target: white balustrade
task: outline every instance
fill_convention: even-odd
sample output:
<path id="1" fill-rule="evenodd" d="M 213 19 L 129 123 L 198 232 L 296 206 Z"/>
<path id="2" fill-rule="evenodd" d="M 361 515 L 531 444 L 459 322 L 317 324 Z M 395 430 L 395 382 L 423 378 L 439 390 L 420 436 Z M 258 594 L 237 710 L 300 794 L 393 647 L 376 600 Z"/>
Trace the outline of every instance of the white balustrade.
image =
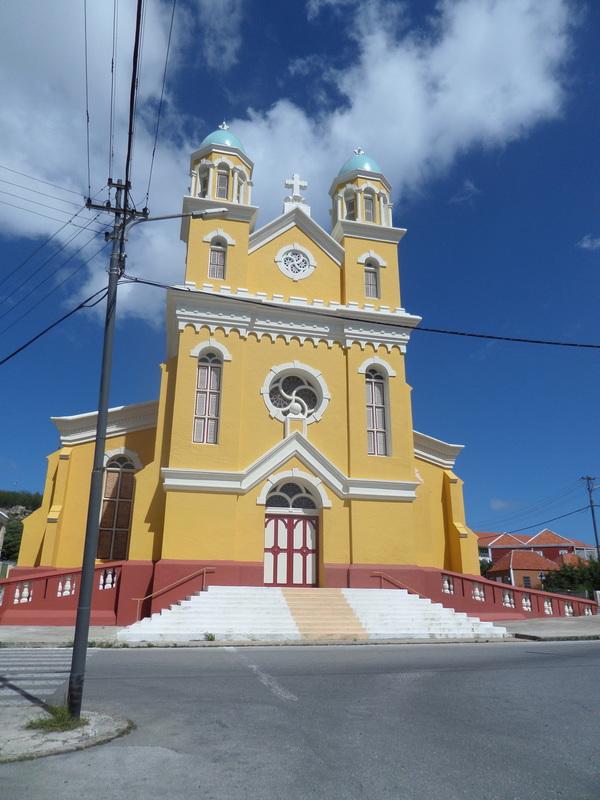
<path id="1" fill-rule="evenodd" d="M 586 606 L 584 610 L 584 616 L 592 616 L 593 613 L 591 607 L 587 606 Z"/>
<path id="2" fill-rule="evenodd" d="M 116 588 L 117 578 L 116 572 L 114 568 L 108 568 L 100 571 L 99 590 L 108 590 Z"/>
<path id="3" fill-rule="evenodd" d="M 4 597 L 4 586 L 0 586 L 0 605 L 2 605 Z"/>
<path id="4" fill-rule="evenodd" d="M 68 575 L 60 579 L 58 584 L 57 595 L 58 597 L 65 596 L 70 596 L 75 594 L 76 583 L 74 579 L 73 575 Z"/>
<path id="5" fill-rule="evenodd" d="M 452 577 L 444 575 L 442 579 L 442 592 L 448 594 L 454 594 L 454 585 Z"/>
<path id="6" fill-rule="evenodd" d="M 29 582 L 25 582 L 21 583 L 17 583 L 15 587 L 14 598 L 14 604 L 26 603 L 31 602 L 33 595 L 33 591 Z"/>
<path id="7" fill-rule="evenodd" d="M 564 609 L 564 615 L 570 617 L 574 615 L 573 605 L 569 602 L 565 602 Z"/>
<path id="8" fill-rule="evenodd" d="M 530 612 L 532 611 L 532 607 L 531 596 L 527 594 L 523 594 L 521 602 L 523 611 Z"/>
<path id="9" fill-rule="evenodd" d="M 553 611 L 552 602 L 550 599 L 545 599 L 544 602 L 544 613 L 547 615 L 553 615 Z"/>
<path id="10" fill-rule="evenodd" d="M 511 608 L 515 608 L 514 593 L 510 590 L 503 590 L 503 598 L 502 602 L 504 607 Z"/>
<path id="11" fill-rule="evenodd" d="M 472 587 L 472 598 L 479 602 L 485 602 L 485 589 L 483 585 L 475 583 Z"/>

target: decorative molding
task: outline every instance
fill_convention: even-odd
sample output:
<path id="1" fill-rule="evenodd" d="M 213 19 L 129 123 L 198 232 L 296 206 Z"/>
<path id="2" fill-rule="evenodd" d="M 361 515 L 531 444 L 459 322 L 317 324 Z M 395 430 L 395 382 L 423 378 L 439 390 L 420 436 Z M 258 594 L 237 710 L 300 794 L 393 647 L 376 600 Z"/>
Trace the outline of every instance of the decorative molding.
<path id="1" fill-rule="evenodd" d="M 446 469 L 452 469 L 459 454 L 464 449 L 464 445 L 451 444 L 434 438 L 414 430 L 414 450 L 416 458 L 426 461 Z"/>
<path id="2" fill-rule="evenodd" d="M 225 493 L 243 495 L 295 457 L 318 477 L 341 499 L 385 500 L 410 503 L 416 499 L 417 482 L 381 480 L 348 477 L 342 472 L 299 432 L 295 432 L 278 443 L 245 470 L 233 472 L 224 471 L 171 468 L 162 468 L 163 486 L 166 491 L 191 491 Z"/>
<path id="3" fill-rule="evenodd" d="M 207 340 L 204 340 L 196 344 L 190 352 L 190 356 L 197 358 L 206 350 L 213 349 L 217 351 L 221 354 L 223 361 L 232 361 L 232 356 L 226 347 L 215 339 L 211 337 Z"/>
<path id="4" fill-rule="evenodd" d="M 279 250 L 274 259 L 281 272 L 287 277 L 295 281 L 303 280 L 311 275 L 314 271 L 317 265 L 315 258 L 309 250 L 295 241 L 294 243 L 285 245 Z M 303 254 L 309 262 L 309 267 L 301 273 L 295 274 L 289 272 L 284 264 L 284 257 L 290 250 L 296 250 Z"/>
<path id="5" fill-rule="evenodd" d="M 156 401 L 147 402 L 111 408 L 108 412 L 107 438 L 113 437 L 156 427 L 158 406 Z M 50 417 L 60 435 L 60 441 L 63 446 L 95 441 L 96 435 L 97 412 L 90 412 L 79 415 L 62 417 Z"/>
<path id="6" fill-rule="evenodd" d="M 368 259 L 372 259 L 377 262 L 379 267 L 388 267 L 387 262 L 373 250 L 369 250 L 364 252 L 357 260 L 357 263 L 364 265 Z"/>
<path id="7" fill-rule="evenodd" d="M 218 238 L 225 240 L 228 246 L 234 246 L 236 242 L 228 233 L 221 228 L 219 228 L 210 232 L 203 237 L 203 241 L 208 243 L 212 242 L 213 239 Z"/>
<path id="8" fill-rule="evenodd" d="M 397 244 L 403 237 L 407 233 L 406 229 L 391 227 L 370 222 L 363 222 L 345 219 L 339 219 L 336 223 L 332 232 L 332 237 L 338 242 L 345 237 L 361 238 L 376 241 L 387 242 Z"/>
<path id="9" fill-rule="evenodd" d="M 200 291 L 186 285 L 185 292 L 176 289 L 168 291 L 168 357 L 177 354 L 178 331 L 191 324 L 198 332 L 205 326 L 212 334 L 219 328 L 227 334 L 234 329 L 243 339 L 252 333 L 259 339 L 266 335 L 273 341 L 282 336 L 288 342 L 295 338 L 302 343 L 308 340 L 314 343 L 326 342 L 330 348 L 335 344 L 347 348 L 357 343 L 363 350 L 368 344 L 376 348 L 385 347 L 388 352 L 397 349 L 404 353 L 413 328 L 419 323 L 421 318 L 407 313 L 403 308 L 391 309 L 385 305 L 376 310 L 370 303 L 363 306 L 353 302 L 346 304 L 316 300 L 310 302 L 300 297 L 291 298 L 286 302 L 278 298 L 269 301 L 265 293 L 252 293 L 242 288 L 234 292 L 227 285 L 214 290 L 212 284 L 205 283 Z M 257 303 L 264 304 L 263 310 Z"/>
<path id="10" fill-rule="evenodd" d="M 237 148 L 222 144 L 215 144 L 207 143 L 191 154 L 190 161 L 190 168 L 193 169 L 194 165 L 205 156 L 212 153 L 225 155 L 223 156 L 233 155 L 237 156 L 246 166 L 251 172 L 255 163 L 241 150 Z"/>
<path id="11" fill-rule="evenodd" d="M 122 455 L 126 456 L 133 463 L 136 470 L 142 469 L 143 465 L 137 453 L 126 448 L 123 447 L 104 452 L 104 465 L 105 467 L 111 459 L 117 456 Z"/>
<path id="12" fill-rule="evenodd" d="M 195 211 L 205 211 L 213 209 L 222 208 L 227 209 L 223 217 L 226 221 L 238 221 L 248 223 L 251 231 L 254 227 L 258 210 L 256 206 L 238 204 L 221 198 L 199 197 L 195 197 L 188 195 L 183 198 L 183 203 L 182 214 L 188 214 Z M 190 221 L 190 217 L 183 217 L 181 222 L 180 233 L 180 239 L 186 243 L 188 241 Z"/>
<path id="13" fill-rule="evenodd" d="M 288 417 L 282 413 L 282 410 L 277 408 L 270 402 L 269 391 L 271 385 L 274 379 L 283 373 L 290 372 L 304 372 L 311 376 L 317 384 L 321 395 L 319 404 L 313 413 L 303 419 L 309 424 L 320 420 L 324 413 L 328 405 L 331 398 L 328 388 L 322 376 L 321 372 L 299 361 L 295 361 L 271 367 L 261 388 L 260 392 L 271 417 L 283 422 L 287 421 Z"/>
<path id="14" fill-rule="evenodd" d="M 249 255 L 253 252 L 284 233 L 296 227 L 303 232 L 335 262 L 338 266 L 342 265 L 344 257 L 344 249 L 328 233 L 300 208 L 297 206 L 252 233 L 249 240 Z"/>
<path id="15" fill-rule="evenodd" d="M 285 470 L 270 476 L 266 481 L 262 489 L 257 498 L 257 505 L 265 505 L 269 493 L 272 487 L 288 478 L 301 483 L 308 484 L 316 491 L 320 498 L 322 508 L 332 508 L 332 503 L 323 486 L 322 480 L 312 475 L 297 468 L 293 468 L 290 470 Z"/>
<path id="16" fill-rule="evenodd" d="M 337 176 L 333 180 L 329 192 L 330 196 L 333 196 L 339 186 L 354 181 L 358 178 L 362 178 L 369 182 L 374 179 L 380 181 L 381 183 L 390 194 L 391 190 L 391 185 L 383 173 L 377 173 L 364 170 L 354 170 Z"/>
<path id="17" fill-rule="evenodd" d="M 361 374 L 366 374 L 367 369 L 372 366 L 377 366 L 383 369 L 386 373 L 388 377 L 396 377 L 396 371 L 384 360 L 378 357 L 372 357 L 365 360 L 360 366 L 357 371 Z"/>

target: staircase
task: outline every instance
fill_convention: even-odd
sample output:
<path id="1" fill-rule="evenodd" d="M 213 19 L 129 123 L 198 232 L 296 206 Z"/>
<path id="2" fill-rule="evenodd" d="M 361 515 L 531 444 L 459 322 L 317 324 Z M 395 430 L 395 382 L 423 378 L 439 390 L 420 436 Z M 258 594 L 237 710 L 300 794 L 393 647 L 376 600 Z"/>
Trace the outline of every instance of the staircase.
<path id="1" fill-rule="evenodd" d="M 117 635 L 121 643 L 162 642 L 189 642 L 207 640 L 246 641 L 371 641 L 395 639 L 404 640 L 473 640 L 502 639 L 507 634 L 504 628 L 468 616 L 401 589 L 324 589 L 212 586 L 205 592 L 200 592 L 164 610 L 121 630 Z"/>

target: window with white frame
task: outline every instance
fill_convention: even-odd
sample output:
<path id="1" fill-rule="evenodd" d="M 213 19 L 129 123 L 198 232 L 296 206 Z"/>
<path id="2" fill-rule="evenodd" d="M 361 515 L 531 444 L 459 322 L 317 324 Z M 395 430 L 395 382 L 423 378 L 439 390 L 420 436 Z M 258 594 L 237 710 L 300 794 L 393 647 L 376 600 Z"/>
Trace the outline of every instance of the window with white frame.
<path id="1" fill-rule="evenodd" d="M 229 191 L 229 168 L 225 165 L 220 165 L 217 172 L 217 188 L 216 197 L 224 199 L 228 199 Z"/>
<path id="2" fill-rule="evenodd" d="M 244 201 L 244 196 L 245 180 L 243 176 L 239 175 L 238 174 L 237 193 L 236 202 L 241 205 Z"/>
<path id="3" fill-rule="evenodd" d="M 134 477 L 135 467 L 131 460 L 125 455 L 119 455 L 108 460 L 105 471 L 104 491 L 97 551 L 97 558 L 108 560 L 123 560 L 127 558 L 134 488 Z"/>
<path id="4" fill-rule="evenodd" d="M 369 368 L 366 373 L 366 394 L 368 453 L 372 455 L 389 456 L 389 446 L 388 425 L 386 405 L 386 380 L 382 372 L 374 368 Z"/>
<path id="5" fill-rule="evenodd" d="M 211 350 L 199 357 L 197 378 L 195 408 L 193 441 L 197 443 L 218 444 L 222 375 L 222 362 L 220 356 Z"/>
<path id="6" fill-rule="evenodd" d="M 364 277 L 365 281 L 365 296 L 373 298 L 379 298 L 380 296 L 379 265 L 372 259 L 368 259 L 365 263 Z"/>
<path id="7" fill-rule="evenodd" d="M 214 238 L 211 242 L 209 258 L 208 277 L 216 279 L 225 279 L 226 261 L 226 256 L 227 246 L 225 241 L 220 238 Z"/>
<path id="8" fill-rule="evenodd" d="M 204 167 L 199 170 L 198 177 L 198 196 L 204 198 L 208 196 L 209 174 L 207 167 Z"/>
<path id="9" fill-rule="evenodd" d="M 369 192 L 365 192 L 364 197 L 364 215 L 365 221 L 370 222 L 375 222 L 375 206 L 373 194 Z"/>
<path id="10" fill-rule="evenodd" d="M 356 220 L 357 216 L 356 199 L 355 193 L 351 192 L 346 194 L 344 198 L 346 211 L 346 219 L 351 220 Z"/>

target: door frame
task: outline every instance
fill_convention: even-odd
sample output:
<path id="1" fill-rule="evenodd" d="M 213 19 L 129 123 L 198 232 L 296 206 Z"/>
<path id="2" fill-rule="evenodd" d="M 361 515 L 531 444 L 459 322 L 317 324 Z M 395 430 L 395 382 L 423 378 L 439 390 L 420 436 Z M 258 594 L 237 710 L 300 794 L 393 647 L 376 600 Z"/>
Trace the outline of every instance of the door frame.
<path id="1" fill-rule="evenodd" d="M 295 588 L 314 588 L 319 586 L 320 538 L 320 515 L 318 509 L 304 509 L 266 508 L 264 517 L 263 540 L 263 571 L 264 569 L 264 556 L 267 551 L 264 540 L 266 525 L 270 518 L 278 518 L 285 517 L 288 528 L 287 531 L 288 547 L 286 548 L 287 558 L 286 583 L 266 583 L 263 576 L 263 585 L 268 587 Z M 303 583 L 299 584 L 293 582 L 293 547 L 289 547 L 290 541 L 293 540 L 294 531 L 290 524 L 296 518 L 309 517 L 314 521 L 315 529 L 315 546 L 314 550 L 315 566 L 315 580 L 314 584 Z M 273 578 L 276 578 L 276 566 L 274 563 L 273 572 Z"/>

